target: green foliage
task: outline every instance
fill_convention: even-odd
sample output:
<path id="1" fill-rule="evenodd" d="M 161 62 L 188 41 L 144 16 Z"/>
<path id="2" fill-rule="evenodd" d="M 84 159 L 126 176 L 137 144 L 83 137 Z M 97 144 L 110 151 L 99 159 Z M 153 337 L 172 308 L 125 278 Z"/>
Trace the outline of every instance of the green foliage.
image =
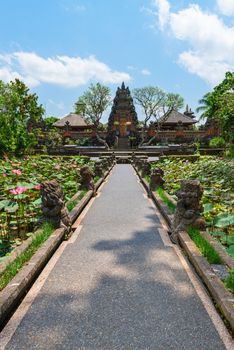
<path id="1" fill-rule="evenodd" d="M 98 129 L 102 115 L 111 102 L 111 93 L 109 88 L 98 83 L 96 85 L 92 84 L 85 93 L 81 96 L 79 98 L 75 104 L 75 113 L 81 114 L 85 114 L 87 121 L 91 123 Z"/>
<path id="2" fill-rule="evenodd" d="M 160 108 L 162 102 L 165 98 L 165 94 L 163 90 L 159 87 L 147 86 L 148 87 L 138 88 L 133 90 L 133 97 L 136 103 L 137 104 L 142 108 L 145 115 L 144 126 L 146 126 L 148 121 L 150 120 L 152 116 L 156 114 Z"/>
<path id="3" fill-rule="evenodd" d="M 209 146 L 212 147 L 224 147 L 226 146 L 226 142 L 225 142 L 224 138 L 220 137 L 215 137 L 211 139 L 209 143 Z"/>
<path id="4" fill-rule="evenodd" d="M 230 245 L 227 249 L 228 254 L 232 257 L 234 258 L 234 244 L 232 245 Z"/>
<path id="5" fill-rule="evenodd" d="M 224 155 L 229 158 L 233 159 L 234 157 L 234 144 L 230 144 L 232 145 L 229 145 L 229 149 L 224 152 Z"/>
<path id="6" fill-rule="evenodd" d="M 136 103 L 142 108 L 145 115 L 144 124 L 145 128 L 149 120 L 153 117 L 158 121 L 160 116 L 160 120 L 164 120 L 171 112 L 173 110 L 177 110 L 183 106 L 183 98 L 179 94 L 169 93 L 164 92 L 161 88 L 150 86 L 146 86 L 148 87 L 138 88 L 133 90 L 133 96 Z"/>
<path id="7" fill-rule="evenodd" d="M 220 264 L 221 262 L 221 260 L 218 254 L 214 249 L 200 234 L 199 230 L 191 227 L 188 229 L 188 233 L 190 237 L 194 242 L 198 248 L 201 252 L 203 256 L 207 258 L 208 262 L 212 264 Z"/>
<path id="8" fill-rule="evenodd" d="M 0 80 L 0 154 L 11 152 L 18 154 L 22 154 L 34 144 L 37 142 L 34 133 L 34 129 L 30 130 L 29 125 L 32 124 L 40 124 L 44 110 L 42 106 L 38 104 L 38 97 L 34 94 L 30 94 L 26 84 L 17 79 L 6 84 Z"/>
<path id="9" fill-rule="evenodd" d="M 38 219 L 41 215 L 40 185 L 43 181 L 56 179 L 61 184 L 66 202 L 79 190 L 79 173 L 80 167 L 87 163 L 92 164 L 88 157 L 50 157 L 46 156 L 42 157 L 37 156 L 35 157 L 28 157 L 21 159 L 7 159 L 0 161 L 0 237 L 6 241 L 11 241 L 13 237 L 24 239 L 27 232 L 32 232 L 38 227 Z"/>
<path id="10" fill-rule="evenodd" d="M 194 158 L 170 156 L 161 160 L 160 163 L 156 163 L 152 166 L 160 166 L 164 171 L 165 189 L 170 195 L 175 196 L 177 191 L 180 187 L 180 181 L 183 179 L 198 179 L 201 183 L 204 190 L 202 198 L 202 202 L 204 210 L 203 215 L 206 221 L 210 234 L 214 235 L 227 249 L 233 244 L 229 239 L 225 238 L 234 236 L 233 227 L 233 213 L 234 195 L 233 191 L 234 187 L 234 172 L 233 161 L 229 159 L 206 156 L 202 156 Z"/>
<path id="11" fill-rule="evenodd" d="M 228 271 L 229 276 L 227 278 L 225 281 L 225 286 L 229 289 L 230 289 L 231 292 L 234 293 L 234 269 L 232 269 Z"/>
<path id="12" fill-rule="evenodd" d="M 49 130 L 56 128 L 53 125 L 55 122 L 59 120 L 59 118 L 52 116 L 48 117 L 47 117 L 43 119 L 46 127 L 48 131 Z"/>
<path id="13" fill-rule="evenodd" d="M 219 228 L 223 228 L 234 224 L 234 215 L 226 213 L 222 214 L 222 213 L 220 214 L 214 218 L 214 222 L 213 220 L 214 226 L 215 226 Z"/>
<path id="14" fill-rule="evenodd" d="M 197 110 L 198 112 L 203 111 L 201 118 L 206 119 L 213 119 L 219 122 L 219 124 L 223 130 L 228 132 L 231 126 L 233 126 L 234 120 L 234 72 L 227 72 L 223 81 L 219 85 L 214 88 L 212 92 L 207 93 L 200 101 L 201 105 Z"/>
<path id="15" fill-rule="evenodd" d="M 92 141 L 91 138 L 87 137 L 81 137 L 75 141 L 75 145 L 76 144 L 80 146 L 87 146 L 92 145 Z"/>

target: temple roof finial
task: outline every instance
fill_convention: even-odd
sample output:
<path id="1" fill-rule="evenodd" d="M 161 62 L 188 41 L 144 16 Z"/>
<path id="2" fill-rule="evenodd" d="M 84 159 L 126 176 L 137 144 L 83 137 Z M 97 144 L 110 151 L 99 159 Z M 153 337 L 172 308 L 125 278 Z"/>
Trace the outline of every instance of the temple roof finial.
<path id="1" fill-rule="evenodd" d="M 121 89 L 125 90 L 123 89 L 125 89 L 125 85 L 123 81 L 121 87 Z"/>

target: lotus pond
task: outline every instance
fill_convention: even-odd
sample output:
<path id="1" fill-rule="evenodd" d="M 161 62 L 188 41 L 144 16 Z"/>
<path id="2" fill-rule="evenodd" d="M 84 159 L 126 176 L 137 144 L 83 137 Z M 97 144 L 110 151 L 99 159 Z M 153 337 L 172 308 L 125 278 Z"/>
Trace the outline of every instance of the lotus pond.
<path id="1" fill-rule="evenodd" d="M 165 173 L 164 177 L 165 181 L 165 190 L 176 199 L 176 192 L 180 187 L 180 181 L 183 179 L 199 179 L 204 189 L 202 200 L 204 210 L 203 215 L 206 221 L 209 233 L 220 241 L 226 248 L 229 254 L 234 257 L 234 205 L 234 161 L 222 158 L 203 156 L 194 161 L 172 157 L 166 158 L 153 166 L 159 166 L 163 169 Z"/>
<path id="2" fill-rule="evenodd" d="M 79 185 L 79 173 L 80 167 L 89 162 L 89 158 L 76 156 L 77 157 L 28 157 L 21 159 L 8 159 L 0 160 L 0 256 L 4 255 L 10 249 L 15 245 L 20 244 L 23 239 L 37 228 L 38 220 L 41 214 L 40 184 L 45 180 L 56 179 L 61 185 L 64 191 L 65 201 L 67 201 L 78 191 Z"/>

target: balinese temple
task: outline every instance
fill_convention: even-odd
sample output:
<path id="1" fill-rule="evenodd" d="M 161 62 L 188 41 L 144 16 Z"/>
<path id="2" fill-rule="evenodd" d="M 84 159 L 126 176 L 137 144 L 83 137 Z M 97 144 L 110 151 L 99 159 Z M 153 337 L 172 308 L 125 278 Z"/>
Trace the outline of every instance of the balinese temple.
<path id="1" fill-rule="evenodd" d="M 169 115 L 163 122 L 161 126 L 161 130 L 178 130 L 176 129 L 181 128 L 184 130 L 191 130 L 193 127 L 197 122 L 197 121 L 193 112 L 186 105 L 186 111 L 183 113 L 178 112 L 180 111 L 173 110 Z"/>
<path id="2" fill-rule="evenodd" d="M 138 119 L 137 116 L 129 88 L 125 86 L 124 82 L 123 82 L 120 89 L 118 86 L 117 90 L 116 95 L 114 99 L 112 109 L 109 117 L 108 124 L 108 133 L 114 133 L 120 137 L 126 137 L 135 134 L 137 130 Z"/>
<path id="3" fill-rule="evenodd" d="M 86 129 L 87 129 L 88 126 L 82 115 L 77 114 L 73 113 L 71 113 L 56 121 L 53 125 L 56 127 L 60 129 L 66 129 L 66 127 L 73 131 L 82 131 Z"/>

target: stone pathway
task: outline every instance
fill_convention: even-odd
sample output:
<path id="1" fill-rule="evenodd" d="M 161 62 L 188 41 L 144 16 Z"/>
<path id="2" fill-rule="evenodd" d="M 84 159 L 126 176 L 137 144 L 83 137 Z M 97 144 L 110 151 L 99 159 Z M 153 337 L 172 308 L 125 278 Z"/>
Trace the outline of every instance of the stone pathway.
<path id="1" fill-rule="evenodd" d="M 214 325 L 196 292 L 173 247 L 165 246 L 158 231 L 161 225 L 155 209 L 144 195 L 143 189 L 139 183 L 131 165 L 116 165 L 108 181 L 102 189 L 101 194 L 94 202 L 82 223 L 83 226 L 77 239 L 67 244 L 63 252 L 6 347 L 7 350 L 56 349 L 84 349 L 95 350 L 130 349 L 155 350 L 162 349 L 215 350 L 226 349 Z"/>

